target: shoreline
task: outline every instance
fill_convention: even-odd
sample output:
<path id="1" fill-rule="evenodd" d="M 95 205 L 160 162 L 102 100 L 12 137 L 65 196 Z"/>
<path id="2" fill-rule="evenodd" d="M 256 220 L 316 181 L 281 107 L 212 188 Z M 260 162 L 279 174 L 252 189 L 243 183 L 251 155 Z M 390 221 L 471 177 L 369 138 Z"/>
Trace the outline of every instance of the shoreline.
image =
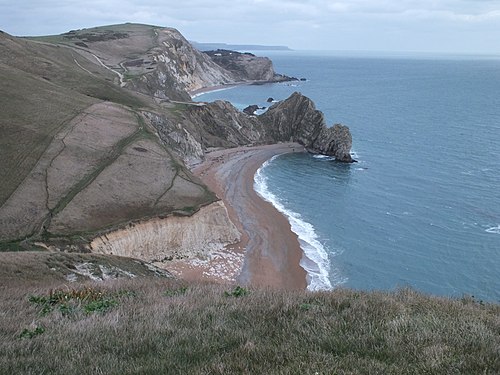
<path id="1" fill-rule="evenodd" d="M 191 97 L 191 99 L 193 99 L 204 94 L 212 92 L 225 90 L 240 86 L 247 84 L 243 82 L 241 83 L 237 83 L 220 85 L 207 87 L 204 87 L 196 90 L 190 91 L 188 93 Z"/>
<path id="2" fill-rule="evenodd" d="M 174 265 L 174 272 L 188 280 L 202 279 L 218 282 L 236 282 L 247 285 L 287 290 L 307 290 L 307 272 L 301 265 L 304 255 L 297 236 L 292 230 L 288 218 L 276 209 L 273 204 L 263 199 L 254 189 L 254 176 L 258 169 L 267 161 L 277 155 L 294 152 L 304 152 L 304 147 L 296 143 L 285 143 L 270 145 L 232 148 L 208 153 L 204 162 L 192 168 L 193 173 L 197 176 L 224 202 L 230 218 L 241 233 L 240 242 L 233 245 L 226 246 L 224 254 L 216 254 L 215 259 L 210 259 L 204 262 L 181 261 Z M 216 269 L 220 272 L 209 272 Z"/>
<path id="3" fill-rule="evenodd" d="M 188 93 L 191 97 L 193 99 L 201 95 L 212 92 L 225 90 L 241 86 L 260 85 L 281 83 L 295 81 L 299 79 L 292 79 L 290 76 L 290 79 L 284 80 L 257 80 L 237 82 L 219 85 L 214 86 L 204 87 L 192 91 L 188 91 Z"/>

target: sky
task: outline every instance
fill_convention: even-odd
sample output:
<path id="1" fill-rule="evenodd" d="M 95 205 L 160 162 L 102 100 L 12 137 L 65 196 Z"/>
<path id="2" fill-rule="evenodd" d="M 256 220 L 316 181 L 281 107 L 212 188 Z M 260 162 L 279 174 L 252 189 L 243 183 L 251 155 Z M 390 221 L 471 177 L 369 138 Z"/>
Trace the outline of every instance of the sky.
<path id="1" fill-rule="evenodd" d="M 124 0 L 0 0 L 0 30 L 16 36 L 59 34 L 74 29 L 128 22 L 143 23 L 177 28 L 187 39 L 200 42 L 221 42 L 235 44 L 285 45 L 298 50 L 387 51 L 500 54 L 500 0 L 286 0 Z"/>

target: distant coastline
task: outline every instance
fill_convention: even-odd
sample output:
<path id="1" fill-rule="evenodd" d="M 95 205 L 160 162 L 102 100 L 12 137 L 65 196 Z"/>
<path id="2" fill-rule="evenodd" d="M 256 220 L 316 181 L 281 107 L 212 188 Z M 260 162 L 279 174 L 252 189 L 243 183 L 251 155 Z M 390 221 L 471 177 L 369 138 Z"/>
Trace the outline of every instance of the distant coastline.
<path id="1" fill-rule="evenodd" d="M 191 44 L 196 48 L 201 51 L 205 51 L 221 49 L 226 49 L 241 51 L 241 50 L 250 51 L 294 51 L 287 46 L 280 46 L 258 45 L 232 44 L 222 43 L 201 43 L 203 42 L 190 41 Z"/>

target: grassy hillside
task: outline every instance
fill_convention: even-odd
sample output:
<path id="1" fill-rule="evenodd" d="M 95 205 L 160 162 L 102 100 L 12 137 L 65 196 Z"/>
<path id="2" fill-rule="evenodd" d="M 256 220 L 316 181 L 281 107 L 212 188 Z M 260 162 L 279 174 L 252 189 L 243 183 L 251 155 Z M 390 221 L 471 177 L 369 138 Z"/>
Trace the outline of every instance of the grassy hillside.
<path id="1" fill-rule="evenodd" d="M 32 168 L 53 138 L 69 121 L 89 106 L 103 100 L 107 100 L 127 105 L 141 105 L 140 100 L 131 94 L 117 88 L 112 83 L 113 74 L 105 69 L 83 58 L 72 50 L 11 37 L 5 34 L 0 34 L 0 79 L 3 83 L 0 87 L 0 104 L 2 111 L 0 118 L 0 178 L 3 182 L 0 189 L 0 205 L 4 203 Z M 78 64 L 91 70 L 92 74 L 85 72 Z"/>
<path id="2" fill-rule="evenodd" d="M 341 290 L 320 293 L 271 291 L 209 285 L 185 285 L 177 281 L 154 278 L 137 278 L 100 284 L 90 283 L 85 284 L 46 282 L 34 286 L 22 281 L 15 287 L 3 288 L 0 297 L 3 312 L 0 321 L 0 373 L 100 374 L 418 374 L 498 374 L 500 370 L 500 306 L 485 305 L 469 299 L 457 300 L 430 297 L 408 290 L 391 293 L 372 293 Z"/>
<path id="3" fill-rule="evenodd" d="M 117 74 L 105 67 L 89 53 L 79 53 L 78 47 L 13 37 L 0 32 L 0 106 L 2 110 L 0 119 L 0 251 L 30 248 L 27 243 L 42 239 L 46 241 L 56 238 L 71 242 L 76 239 L 81 241 L 134 220 L 167 214 L 189 208 L 189 213 L 215 200 L 214 196 L 198 181 L 158 138 L 143 117 L 141 110 L 152 110 L 168 115 L 168 104 L 160 106 L 152 98 L 120 87 Z M 136 28 L 134 49 L 149 49 L 151 43 L 143 40 L 141 33 L 152 34 L 154 28 L 135 25 L 121 25 L 133 34 Z"/>

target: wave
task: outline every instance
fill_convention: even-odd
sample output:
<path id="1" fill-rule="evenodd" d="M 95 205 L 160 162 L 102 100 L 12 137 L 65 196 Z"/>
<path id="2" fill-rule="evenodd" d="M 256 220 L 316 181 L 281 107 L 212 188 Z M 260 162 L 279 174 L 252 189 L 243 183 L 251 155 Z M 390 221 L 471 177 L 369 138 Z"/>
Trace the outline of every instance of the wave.
<path id="1" fill-rule="evenodd" d="M 335 160 L 335 158 L 330 156 L 320 154 L 316 154 L 312 156 L 314 159 L 318 159 L 324 161 L 330 161 Z"/>
<path id="2" fill-rule="evenodd" d="M 301 215 L 286 208 L 274 194 L 268 190 L 267 178 L 263 172 L 266 167 L 279 155 L 277 155 L 264 163 L 257 171 L 254 177 L 254 189 L 263 199 L 269 202 L 279 211 L 286 216 L 291 226 L 292 231 L 297 234 L 303 254 L 300 264 L 307 273 L 307 278 L 308 290 L 320 290 L 333 289 L 329 277 L 330 264 L 327 251 L 319 241 L 313 226 L 301 218 Z"/>
<path id="3" fill-rule="evenodd" d="M 497 225 L 499 226 L 489 228 L 485 230 L 488 233 L 496 234 L 500 234 L 500 225 Z"/>

